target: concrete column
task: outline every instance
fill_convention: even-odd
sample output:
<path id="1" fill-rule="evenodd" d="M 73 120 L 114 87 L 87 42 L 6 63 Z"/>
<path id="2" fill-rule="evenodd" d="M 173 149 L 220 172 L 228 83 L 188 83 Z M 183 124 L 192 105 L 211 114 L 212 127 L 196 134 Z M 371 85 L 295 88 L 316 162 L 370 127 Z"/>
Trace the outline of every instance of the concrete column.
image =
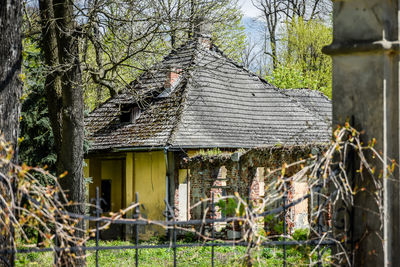
<path id="1" fill-rule="evenodd" d="M 333 129 L 339 124 L 343 125 L 346 120 L 359 130 L 365 130 L 364 142 L 376 137 L 378 151 L 382 151 L 383 157 L 394 159 L 399 163 L 399 32 L 399 0 L 335 0 L 334 4 L 333 25 L 333 43 L 323 50 L 333 57 Z M 352 259 L 355 266 L 400 266 L 399 198 L 398 171 L 389 179 L 384 179 L 384 204 L 385 218 L 382 232 L 379 215 L 374 213 L 379 211 L 378 206 L 369 191 L 373 193 L 376 189 L 365 171 L 363 180 L 356 171 L 358 167 L 354 162 L 351 176 L 354 187 L 368 189 L 355 195 L 354 207 L 350 213 L 350 223 L 352 247 L 355 253 Z M 387 170 L 380 164 L 377 168 Z"/>

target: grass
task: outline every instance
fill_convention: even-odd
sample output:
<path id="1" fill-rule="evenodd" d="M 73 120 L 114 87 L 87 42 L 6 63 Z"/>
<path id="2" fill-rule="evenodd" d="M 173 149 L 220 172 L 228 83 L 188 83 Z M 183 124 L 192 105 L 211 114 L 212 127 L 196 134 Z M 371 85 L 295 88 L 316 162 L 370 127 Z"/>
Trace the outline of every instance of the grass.
<path id="1" fill-rule="evenodd" d="M 211 247 L 192 247 L 188 248 L 177 248 L 177 266 L 211 266 Z M 168 248 L 160 248 L 156 249 L 139 249 L 139 266 L 173 266 L 173 250 Z M 131 266 L 135 266 L 135 249 L 128 250 L 108 250 L 99 252 L 99 266 L 116 267 Z M 215 266 L 242 266 L 246 249 L 243 247 L 215 247 Z M 254 260 L 254 266 L 282 266 L 283 262 L 283 251 L 281 248 L 272 247 L 268 248 L 263 248 L 253 253 L 252 257 L 258 257 L 258 261 Z M 38 266 L 43 267 L 52 266 L 53 258 L 53 253 L 49 252 L 47 253 L 39 253 L 17 254 L 16 266 Z M 287 249 L 287 262 L 288 266 L 308 266 L 308 260 L 305 256 L 304 248 L 293 248 Z M 111 246 L 132 245 L 132 243 L 125 241 L 101 241 L 99 245 L 106 246 Z M 87 260 L 87 266 L 95 266 L 95 252 L 89 250 Z M 87 246 L 95 246 L 93 241 L 89 241 Z M 157 244 L 148 242 L 143 244 Z M 327 260 L 328 254 L 323 256 Z M 316 255 L 312 258 L 316 260 Z"/>

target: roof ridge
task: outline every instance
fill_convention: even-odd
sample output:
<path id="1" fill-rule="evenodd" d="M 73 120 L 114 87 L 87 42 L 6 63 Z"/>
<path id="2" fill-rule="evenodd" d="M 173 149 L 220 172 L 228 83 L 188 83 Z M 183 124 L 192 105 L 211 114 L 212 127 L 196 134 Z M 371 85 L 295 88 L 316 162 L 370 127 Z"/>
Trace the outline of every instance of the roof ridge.
<path id="1" fill-rule="evenodd" d="M 278 88 L 266 80 L 250 70 L 226 55 L 218 46 L 213 43 L 212 45 L 216 52 L 220 54 L 231 63 L 237 67 L 244 70 L 246 72 L 252 76 L 258 77 L 257 78 L 261 81 L 266 84 L 272 87 L 273 88 Z"/>
<path id="2" fill-rule="evenodd" d="M 185 72 L 184 73 L 185 76 L 183 82 L 184 82 L 182 88 L 180 104 L 178 110 L 177 108 L 176 117 L 176 122 L 174 126 L 172 128 L 166 142 L 167 143 L 166 145 L 172 144 L 173 140 L 175 137 L 175 133 L 179 127 L 180 124 L 182 120 L 183 111 L 186 105 L 186 103 L 188 92 L 189 81 L 191 80 L 193 69 L 191 69 L 195 62 L 197 53 L 196 52 L 198 51 L 199 43 L 195 42 L 193 42 L 195 47 L 194 52 L 191 56 L 191 59 L 189 65 L 188 63 L 189 69 L 188 67 L 189 71 Z M 188 41 L 187 43 L 188 43 L 192 41 Z"/>

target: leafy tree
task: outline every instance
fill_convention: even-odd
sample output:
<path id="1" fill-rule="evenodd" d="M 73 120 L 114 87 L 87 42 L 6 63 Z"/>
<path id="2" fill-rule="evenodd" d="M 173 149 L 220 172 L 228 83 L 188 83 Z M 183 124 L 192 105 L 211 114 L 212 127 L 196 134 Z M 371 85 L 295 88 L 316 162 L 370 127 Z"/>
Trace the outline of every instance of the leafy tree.
<path id="1" fill-rule="evenodd" d="M 332 42 L 332 29 L 319 20 L 313 20 L 305 21 L 300 17 L 286 23 L 286 30 L 283 35 L 283 43 L 285 44 L 281 49 L 279 55 L 279 64 L 266 79 L 279 88 L 307 88 L 321 91 L 329 97 L 331 97 L 332 85 L 332 63 L 330 57 L 322 53 L 322 47 Z"/>
<path id="2" fill-rule="evenodd" d="M 261 12 L 260 20 L 264 21 L 265 26 L 263 29 L 264 43 L 263 45 L 264 53 L 272 63 L 271 70 L 277 68 L 279 63 L 279 48 L 282 46 L 281 41 L 282 29 L 281 25 L 286 21 L 290 23 L 297 18 L 301 17 L 308 21 L 316 19 L 326 19 L 332 11 L 332 4 L 330 0 L 255 0 L 251 0 L 253 6 Z M 267 66 L 261 66 L 260 69 L 268 69 Z"/>

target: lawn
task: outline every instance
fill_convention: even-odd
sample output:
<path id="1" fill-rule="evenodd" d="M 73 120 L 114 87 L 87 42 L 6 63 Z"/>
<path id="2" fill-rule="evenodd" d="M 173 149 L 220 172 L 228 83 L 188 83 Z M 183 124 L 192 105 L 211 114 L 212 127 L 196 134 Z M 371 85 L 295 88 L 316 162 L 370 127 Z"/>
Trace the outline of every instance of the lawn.
<path id="1" fill-rule="evenodd" d="M 187 248 L 177 248 L 177 266 L 211 266 L 211 247 L 193 247 Z M 139 266 L 173 266 L 173 250 L 168 248 L 159 248 L 155 249 L 139 249 Z M 121 267 L 126 266 L 135 266 L 135 249 L 128 250 L 108 250 L 99 252 L 99 266 Z M 245 247 L 215 247 L 215 257 L 214 266 L 241 266 L 243 262 L 245 251 Z M 259 258 L 253 262 L 255 266 L 282 266 L 283 262 L 283 249 L 274 247 L 263 248 L 252 253 Z M 50 252 L 46 253 L 40 253 L 18 254 L 17 257 L 16 266 L 38 266 L 43 267 L 52 266 L 53 258 L 53 253 Z M 309 263 L 304 248 L 293 248 L 287 249 L 287 264 L 294 266 L 308 266 Z M 125 241 L 101 241 L 100 245 L 105 246 L 111 246 L 132 245 L 132 243 Z M 95 252 L 89 250 L 87 260 L 88 266 L 95 266 Z M 95 246 L 93 241 L 89 241 L 87 246 Z M 141 245 L 156 244 L 147 242 Z M 328 255 L 324 255 L 325 260 L 327 261 Z M 313 260 L 317 259 L 314 255 Z"/>

